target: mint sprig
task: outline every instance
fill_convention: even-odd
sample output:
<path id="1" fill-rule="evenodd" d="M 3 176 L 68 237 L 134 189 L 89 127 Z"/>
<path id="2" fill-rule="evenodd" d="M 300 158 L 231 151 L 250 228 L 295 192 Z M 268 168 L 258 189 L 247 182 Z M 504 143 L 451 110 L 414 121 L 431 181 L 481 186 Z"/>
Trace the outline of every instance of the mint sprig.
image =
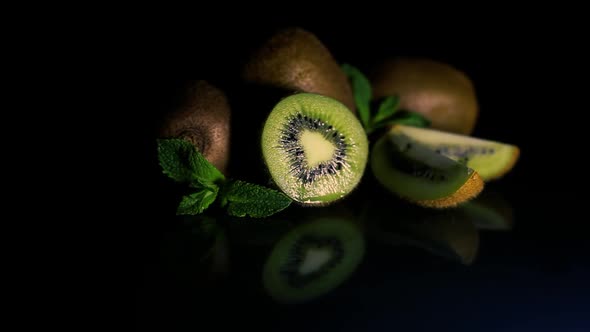
<path id="1" fill-rule="evenodd" d="M 228 214 L 240 217 L 249 216 L 259 218 L 270 216 L 288 207 L 292 201 L 288 196 L 278 191 L 258 185 L 236 180 L 229 180 L 213 165 L 204 158 L 191 143 L 181 139 L 158 139 L 158 158 L 164 174 L 178 182 L 186 183 L 196 191 L 183 197 L 177 209 L 177 215 L 194 215 L 201 214 L 216 201 L 220 201 L 220 205 L 226 208 Z"/>
<path id="2" fill-rule="evenodd" d="M 390 96 L 382 100 L 376 111 L 371 111 L 372 88 L 368 79 L 360 70 L 348 64 L 343 64 L 341 67 L 344 73 L 347 75 L 352 86 L 355 102 L 358 110 L 359 118 L 368 135 L 380 128 L 397 124 L 401 124 L 419 127 L 427 127 L 431 124 L 428 120 L 418 113 L 409 111 L 400 112 L 398 108 L 399 106 L 399 96 Z"/>
<path id="3" fill-rule="evenodd" d="M 347 64 L 343 64 L 342 69 L 349 79 L 351 83 L 354 94 L 355 104 L 358 110 L 360 119 L 363 126 L 367 129 L 370 125 L 370 103 L 372 95 L 372 92 L 369 80 L 357 68 Z"/>

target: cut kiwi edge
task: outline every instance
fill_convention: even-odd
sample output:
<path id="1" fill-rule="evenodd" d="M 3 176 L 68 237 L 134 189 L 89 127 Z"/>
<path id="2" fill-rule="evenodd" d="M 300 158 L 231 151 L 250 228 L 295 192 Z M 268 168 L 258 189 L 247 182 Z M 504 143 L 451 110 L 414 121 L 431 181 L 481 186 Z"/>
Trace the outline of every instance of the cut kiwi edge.
<path id="1" fill-rule="evenodd" d="M 469 178 L 459 189 L 449 196 L 431 200 L 413 200 L 406 198 L 411 202 L 424 207 L 440 209 L 455 207 L 478 196 L 484 188 L 484 182 L 477 172 L 474 170 Z"/>
<path id="2" fill-rule="evenodd" d="M 513 152 L 511 156 L 510 162 L 505 165 L 505 167 L 496 174 L 493 176 L 488 177 L 485 181 L 487 182 L 499 179 L 503 177 L 505 175 L 512 170 L 515 165 L 520 157 L 520 150 L 518 146 L 514 145 L 512 145 L 513 149 Z"/>

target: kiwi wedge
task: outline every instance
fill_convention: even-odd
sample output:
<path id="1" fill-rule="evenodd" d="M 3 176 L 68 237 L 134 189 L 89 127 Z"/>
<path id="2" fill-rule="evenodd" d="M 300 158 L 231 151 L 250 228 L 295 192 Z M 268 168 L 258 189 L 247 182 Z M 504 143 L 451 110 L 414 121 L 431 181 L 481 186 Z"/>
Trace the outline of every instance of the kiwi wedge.
<path id="1" fill-rule="evenodd" d="M 362 214 L 362 218 L 366 226 L 368 235 L 379 243 L 396 246 L 407 246 L 419 248 L 441 257 L 467 265 L 472 264 L 476 257 L 479 249 L 479 233 L 472 223 L 471 218 L 462 207 L 442 210 L 429 209 L 410 204 L 389 195 L 379 196 L 368 201 Z"/>
<path id="2" fill-rule="evenodd" d="M 374 99 L 395 95 L 400 96 L 400 108 L 420 113 L 431 121 L 432 128 L 463 134 L 471 134 L 475 126 L 479 112 L 478 102 L 473 83 L 465 73 L 448 64 L 424 58 L 399 57 L 387 60 L 376 66 L 369 75 L 372 86 Z"/>
<path id="3" fill-rule="evenodd" d="M 163 138 L 182 138 L 192 143 L 198 151 L 202 153 L 206 159 L 222 172 L 226 173 L 229 160 L 230 142 L 230 122 L 231 112 L 228 100 L 224 92 L 206 81 L 201 80 L 191 82 L 185 86 L 180 103 L 180 107 L 167 114 L 161 126 L 159 135 Z"/>
<path id="4" fill-rule="evenodd" d="M 344 218 L 338 217 L 317 217 L 299 225 L 286 234 L 276 243 L 266 261 L 263 270 L 263 285 L 268 295 L 276 301 L 282 303 L 298 303 L 312 300 L 328 293 L 344 283 L 358 267 L 364 256 L 365 248 L 365 241 L 363 235 L 354 223 Z"/>
<path id="5" fill-rule="evenodd" d="M 481 176 L 484 181 L 488 181 L 500 178 L 512 169 L 516 163 L 519 157 L 520 151 L 517 146 L 494 141 L 488 140 L 431 129 L 420 128 L 400 125 L 396 125 L 391 130 L 392 132 L 406 135 L 415 140 L 452 159 L 460 161 L 476 171 Z"/>
<path id="6" fill-rule="evenodd" d="M 294 92 L 304 92 L 320 94 L 336 99 L 345 105 L 351 111 L 355 112 L 355 104 L 351 86 L 346 76 L 327 48 L 322 43 L 317 36 L 310 32 L 300 28 L 293 27 L 279 30 L 256 50 L 244 67 L 243 78 L 246 82 L 281 88 Z"/>
<path id="7" fill-rule="evenodd" d="M 403 198 L 425 207 L 444 208 L 456 206 L 475 197 L 482 191 L 484 183 L 476 171 L 456 161 L 437 153 L 428 147 L 395 130 L 390 130 L 377 141 L 371 150 L 371 166 L 374 176 L 384 187 Z"/>
<path id="8" fill-rule="evenodd" d="M 274 182 L 281 190 L 295 201 L 303 205 L 326 205 L 345 197 L 359 184 L 366 166 L 368 155 L 368 141 L 364 129 L 356 117 L 341 103 L 334 99 L 316 94 L 300 93 L 284 98 L 273 108 L 264 125 L 261 142 L 263 157 Z"/>

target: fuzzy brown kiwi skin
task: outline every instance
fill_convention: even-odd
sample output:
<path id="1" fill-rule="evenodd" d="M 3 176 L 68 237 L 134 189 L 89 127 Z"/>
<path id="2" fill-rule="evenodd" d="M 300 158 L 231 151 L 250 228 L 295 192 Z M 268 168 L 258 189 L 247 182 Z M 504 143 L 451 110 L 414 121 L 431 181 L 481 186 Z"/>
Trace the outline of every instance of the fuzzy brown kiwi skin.
<path id="1" fill-rule="evenodd" d="M 313 33 L 297 27 L 291 27 L 278 31 L 256 50 L 244 67 L 242 75 L 244 82 L 277 87 L 296 92 L 304 92 L 321 94 L 335 99 L 341 102 L 355 113 L 356 109 L 352 89 L 347 77 L 324 44 Z"/>
<path id="2" fill-rule="evenodd" d="M 393 95 L 400 95 L 400 108 L 420 113 L 430 120 L 432 128 L 468 135 L 472 133 L 477 121 L 479 110 L 474 85 L 468 76 L 463 72 L 448 64 L 424 58 L 406 58 L 400 57 L 386 60 L 373 68 L 369 75 L 373 91 L 373 98 L 377 99 Z"/>
<path id="3" fill-rule="evenodd" d="M 226 174 L 230 150 L 230 128 L 231 112 L 228 100 L 224 92 L 206 81 L 200 80 L 191 82 L 185 88 L 180 106 L 165 117 L 159 133 L 161 138 L 181 138 L 191 142 L 204 157 L 223 173 Z"/>

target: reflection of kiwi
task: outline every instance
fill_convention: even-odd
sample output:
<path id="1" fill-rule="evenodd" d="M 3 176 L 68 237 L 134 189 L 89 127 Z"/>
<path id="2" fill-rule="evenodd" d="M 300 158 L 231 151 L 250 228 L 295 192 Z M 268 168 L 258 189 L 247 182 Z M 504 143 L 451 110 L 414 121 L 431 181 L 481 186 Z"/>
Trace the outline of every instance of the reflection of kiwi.
<path id="1" fill-rule="evenodd" d="M 487 230 L 509 230 L 512 228 L 514 221 L 512 208 L 509 202 L 502 197 L 502 195 L 497 192 L 491 191 L 485 191 L 475 199 L 467 203 L 462 207 L 465 213 L 470 217 L 472 221 L 478 229 Z"/>
<path id="2" fill-rule="evenodd" d="M 420 113 L 430 120 L 433 128 L 464 134 L 469 134 L 473 131 L 478 114 L 478 105 L 474 88 L 472 82 L 466 75 L 450 65 L 426 59 L 395 58 L 385 62 L 376 67 L 370 78 L 373 89 L 373 97 L 376 99 L 397 94 L 400 98 L 400 108 Z"/>
<path id="3" fill-rule="evenodd" d="M 462 160 L 468 167 L 473 169 L 486 181 L 496 179 L 502 176 L 512 169 L 519 157 L 519 148 L 513 145 L 456 134 L 449 133 L 436 130 L 406 126 L 396 125 L 390 131 L 406 135 L 439 153 L 455 160 Z"/>
<path id="4" fill-rule="evenodd" d="M 343 218 L 333 217 L 312 218 L 307 222 L 296 227 L 285 235 L 274 247 L 264 266 L 263 275 L 263 285 L 268 294 L 278 302 L 289 303 L 304 302 L 326 294 L 346 281 L 358 266 L 364 255 L 365 246 L 364 237 L 355 224 Z"/>
<path id="5" fill-rule="evenodd" d="M 365 170 L 368 152 L 368 143 L 366 135 L 358 119 L 339 102 L 331 98 L 315 94 L 302 93 L 287 97 L 277 104 L 267 119 L 262 133 L 262 149 L 265 162 L 275 183 L 280 189 L 297 202 L 307 205 L 320 205 L 330 203 L 346 196 L 358 185 Z"/>
<path id="6" fill-rule="evenodd" d="M 159 133 L 163 137 L 183 138 L 192 143 L 205 157 L 210 162 L 225 173 L 229 157 L 230 129 L 230 108 L 225 93 L 205 81 L 197 81 L 190 84 L 186 89 L 184 99 L 180 108 L 170 113 L 166 118 Z"/>
<path id="7" fill-rule="evenodd" d="M 471 264 L 476 257 L 479 245 L 479 235 L 469 216 L 465 214 L 462 207 L 453 209 L 439 210 L 427 209 L 409 204 L 389 195 L 369 199 L 362 218 L 367 226 L 367 231 L 369 235 L 382 243 L 396 245 L 406 245 L 424 249 L 436 255 L 451 259 L 466 264 Z"/>
<path id="8" fill-rule="evenodd" d="M 371 152 L 371 166 L 376 179 L 386 188 L 404 198 L 423 206 L 439 208 L 444 208 L 458 205 L 478 195 L 483 188 L 483 181 L 476 172 L 460 163 L 439 154 L 421 144 L 398 132 L 390 131 L 376 142 Z"/>
<path id="9" fill-rule="evenodd" d="M 348 80 L 328 50 L 314 34 L 299 28 L 290 28 L 279 31 L 266 42 L 252 57 L 245 67 L 243 75 L 245 80 L 250 83 L 254 83 L 282 88 L 292 91 L 315 93 L 333 98 L 341 102 L 354 112 L 355 106 L 352 91 Z"/>

